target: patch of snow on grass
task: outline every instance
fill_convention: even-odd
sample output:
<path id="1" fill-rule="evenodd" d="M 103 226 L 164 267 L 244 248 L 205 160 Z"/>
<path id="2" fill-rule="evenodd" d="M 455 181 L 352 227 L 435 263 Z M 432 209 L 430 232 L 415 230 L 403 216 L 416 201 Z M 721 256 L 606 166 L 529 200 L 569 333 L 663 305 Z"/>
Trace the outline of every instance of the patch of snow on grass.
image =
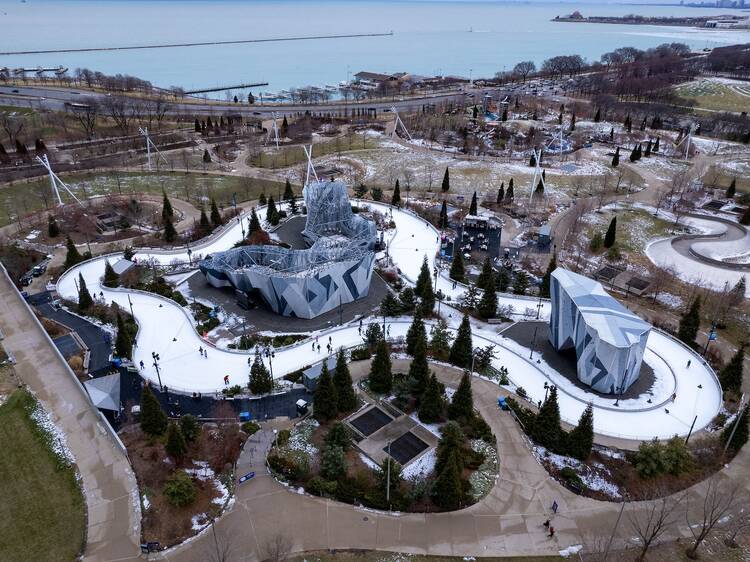
<path id="1" fill-rule="evenodd" d="M 48 414 L 42 407 L 40 403 L 35 399 L 34 408 L 29 414 L 31 418 L 37 426 L 48 446 L 63 465 L 67 467 L 71 466 L 76 462 L 68 447 L 64 433 L 57 427 Z"/>
<path id="2" fill-rule="evenodd" d="M 570 556 L 574 555 L 581 551 L 583 547 L 580 543 L 576 545 L 573 545 L 559 551 L 559 556 L 566 558 Z"/>
<path id="3" fill-rule="evenodd" d="M 576 459 L 553 453 L 540 446 L 534 446 L 532 450 L 533 454 L 542 465 L 548 463 L 556 468 L 561 470 L 566 467 L 573 469 L 587 488 L 591 490 L 600 492 L 612 498 L 621 498 L 621 493 L 617 485 L 607 480 L 607 476 L 610 476 L 609 471 L 601 464 L 596 465 L 596 470 L 590 466 Z"/>
<path id="4" fill-rule="evenodd" d="M 424 479 L 434 471 L 436 460 L 436 449 L 432 448 L 402 470 L 402 475 L 404 479 L 411 480 L 413 479 L 420 480 Z"/>
<path id="5" fill-rule="evenodd" d="M 492 489 L 499 474 L 499 461 L 496 448 L 492 445 L 480 439 L 470 441 L 471 449 L 477 452 L 484 454 L 485 458 L 482 464 L 470 475 L 469 480 L 471 487 L 471 495 L 477 500 L 483 497 Z"/>
<path id="6" fill-rule="evenodd" d="M 417 412 L 413 412 L 408 416 L 418 424 L 426 429 L 438 437 L 442 436 L 441 435 L 441 428 L 442 424 L 435 424 L 437 423 L 430 424 L 424 423 L 420 421 Z"/>

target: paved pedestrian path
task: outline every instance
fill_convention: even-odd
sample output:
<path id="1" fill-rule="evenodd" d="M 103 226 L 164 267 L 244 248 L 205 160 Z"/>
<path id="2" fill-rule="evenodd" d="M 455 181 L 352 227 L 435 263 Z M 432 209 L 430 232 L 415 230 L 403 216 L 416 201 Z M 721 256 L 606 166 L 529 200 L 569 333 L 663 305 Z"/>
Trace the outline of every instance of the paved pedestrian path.
<path id="1" fill-rule="evenodd" d="M 135 559 L 139 553 L 140 531 L 140 511 L 136 481 L 127 458 L 105 426 L 97 411 L 61 356 L 11 282 L 5 269 L 0 270 L 0 327 L 4 335 L 3 346 L 16 360 L 15 370 L 18 376 L 36 395 L 57 426 L 65 433 L 69 448 L 75 459 L 80 475 L 87 507 L 87 543 L 84 559 L 88 561 L 107 561 Z"/>

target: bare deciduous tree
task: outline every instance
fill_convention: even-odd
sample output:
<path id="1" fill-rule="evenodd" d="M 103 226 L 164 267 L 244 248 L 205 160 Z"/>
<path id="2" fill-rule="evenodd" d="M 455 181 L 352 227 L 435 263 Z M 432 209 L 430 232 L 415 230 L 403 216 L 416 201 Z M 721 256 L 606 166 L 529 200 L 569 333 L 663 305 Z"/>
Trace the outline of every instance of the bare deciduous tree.
<path id="1" fill-rule="evenodd" d="M 2 120 L 1 119 L 0 124 L 7 135 L 11 145 L 14 145 L 18 136 L 24 128 L 26 124 L 25 119 L 14 116 L 3 115 Z"/>
<path id="2" fill-rule="evenodd" d="M 705 540 L 713 531 L 717 524 L 730 512 L 737 506 L 738 499 L 738 484 L 727 481 L 722 481 L 720 475 L 716 474 L 707 480 L 706 488 L 703 493 L 703 499 L 702 504 L 698 505 L 695 514 L 691 515 L 688 495 L 686 501 L 686 520 L 694 541 L 686 553 L 689 558 L 696 559 L 698 549 Z"/>
<path id="3" fill-rule="evenodd" d="M 94 135 L 99 114 L 99 105 L 95 99 L 91 98 L 84 98 L 81 104 L 87 106 L 74 110 L 72 114 L 74 118 L 81 126 L 87 139 L 91 139 Z"/>
<path id="4" fill-rule="evenodd" d="M 671 495 L 650 501 L 645 506 L 641 505 L 634 506 L 628 513 L 628 517 L 632 529 L 640 543 L 640 551 L 637 557 L 637 561 L 643 561 L 651 546 L 658 543 L 660 539 L 669 529 L 675 525 L 680 514 L 679 509 L 683 504 L 684 494 Z M 651 497 L 668 493 L 666 489 L 653 488 Z"/>
<path id="5" fill-rule="evenodd" d="M 137 104 L 133 101 L 114 96 L 104 98 L 103 108 L 113 120 L 123 135 L 128 135 L 131 128 L 131 123 L 137 112 Z"/>
<path id="6" fill-rule="evenodd" d="M 286 559 L 291 551 L 292 545 L 291 539 L 286 535 L 280 532 L 273 536 L 266 542 L 265 549 L 267 557 L 270 562 L 280 562 Z"/>
<path id="7" fill-rule="evenodd" d="M 214 527 L 210 532 L 212 536 L 205 537 L 203 547 L 205 559 L 209 562 L 229 562 L 232 558 L 233 553 L 235 550 L 235 535 L 226 531 L 216 529 L 215 524 Z"/>
<path id="8" fill-rule="evenodd" d="M 730 517 L 728 524 L 726 526 L 727 534 L 723 542 L 730 548 L 736 548 L 739 546 L 736 540 L 737 536 L 741 534 L 744 535 L 750 531 L 750 508 L 746 507 L 741 507 L 734 513 Z M 750 499 L 747 494 L 743 494 L 743 498 L 737 504 L 745 506 L 750 505 Z"/>

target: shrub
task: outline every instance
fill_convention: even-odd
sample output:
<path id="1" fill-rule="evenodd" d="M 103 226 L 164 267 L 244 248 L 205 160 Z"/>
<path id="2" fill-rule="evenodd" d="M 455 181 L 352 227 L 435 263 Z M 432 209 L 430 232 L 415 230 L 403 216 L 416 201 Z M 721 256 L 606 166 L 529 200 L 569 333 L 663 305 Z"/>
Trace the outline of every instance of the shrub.
<path id="1" fill-rule="evenodd" d="M 597 252 L 603 248 L 604 242 L 602 235 L 598 232 L 595 232 L 591 238 L 590 243 L 590 250 L 593 252 Z"/>
<path id="2" fill-rule="evenodd" d="M 287 445 L 289 441 L 291 434 L 289 429 L 285 429 L 280 431 L 279 430 L 276 440 L 278 447 L 283 447 Z"/>
<path id="3" fill-rule="evenodd" d="M 370 349 L 365 346 L 364 346 L 353 349 L 351 352 L 351 361 L 357 361 L 370 359 L 372 355 Z"/>
<path id="4" fill-rule="evenodd" d="M 583 482 L 577 473 L 570 467 L 565 466 L 560 472 L 560 475 L 567 484 L 575 486 L 579 488 L 584 488 L 585 486 Z"/>
<path id="5" fill-rule="evenodd" d="M 242 431 L 245 432 L 249 436 L 251 436 L 261 429 L 260 425 L 252 420 L 248 422 L 244 422 L 241 426 Z"/>
<path id="6" fill-rule="evenodd" d="M 268 456 L 267 461 L 272 471 L 290 480 L 302 480 L 307 474 L 309 468 L 306 459 L 297 456 L 280 454 L 275 452 Z"/>
<path id="7" fill-rule="evenodd" d="M 329 481 L 319 476 L 314 476 L 307 484 L 305 488 L 308 493 L 319 496 L 332 497 L 336 494 L 337 486 L 337 481 Z"/>
<path id="8" fill-rule="evenodd" d="M 164 494 L 172 505 L 178 507 L 182 507 L 190 504 L 195 500 L 196 494 L 196 490 L 195 485 L 191 477 L 184 470 L 178 470 L 173 473 L 166 483 L 164 489 Z"/>
<path id="9" fill-rule="evenodd" d="M 517 395 L 522 398 L 526 398 L 527 397 L 527 393 L 523 387 L 519 386 L 518 388 L 517 386 L 516 393 Z"/>

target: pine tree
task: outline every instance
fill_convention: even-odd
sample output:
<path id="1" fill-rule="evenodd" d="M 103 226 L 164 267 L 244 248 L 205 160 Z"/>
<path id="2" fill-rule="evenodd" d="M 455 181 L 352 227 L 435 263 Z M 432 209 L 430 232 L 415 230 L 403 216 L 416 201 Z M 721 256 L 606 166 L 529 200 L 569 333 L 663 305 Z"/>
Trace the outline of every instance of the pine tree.
<path id="1" fill-rule="evenodd" d="M 477 307 L 477 311 L 483 319 L 488 319 L 493 318 L 497 315 L 498 301 L 497 294 L 495 290 L 495 286 L 494 275 L 493 275 L 488 289 L 485 289 Z"/>
<path id="2" fill-rule="evenodd" d="M 743 368 L 745 353 L 745 346 L 741 344 L 738 350 L 726 366 L 719 372 L 719 378 L 721 385 L 724 390 L 729 390 L 738 394 L 741 392 L 743 376 Z"/>
<path id="3" fill-rule="evenodd" d="M 117 287 L 120 283 L 120 279 L 118 274 L 114 270 L 109 261 L 105 259 L 105 268 L 103 282 L 104 286 L 109 287 Z"/>
<path id="4" fill-rule="evenodd" d="M 544 193 L 544 183 L 542 179 L 540 179 L 535 189 L 534 194 L 535 197 L 543 197 Z"/>
<path id="5" fill-rule="evenodd" d="M 295 196 L 294 192 L 291 185 L 290 180 L 287 178 L 285 182 L 285 187 L 284 191 L 283 198 L 286 201 L 291 201 Z"/>
<path id="6" fill-rule="evenodd" d="M 284 115 L 281 126 L 280 131 L 282 136 L 285 137 L 287 136 L 288 132 L 289 125 L 288 122 L 286 115 Z"/>
<path id="7" fill-rule="evenodd" d="M 449 169 L 446 167 L 444 175 L 442 180 L 441 189 L 444 193 L 449 191 L 450 187 Z"/>
<path id="8" fill-rule="evenodd" d="M 644 154 L 647 158 L 648 157 L 651 155 L 652 149 L 652 141 L 649 139 L 646 146 Z"/>
<path id="9" fill-rule="evenodd" d="M 535 154 L 536 153 L 532 152 L 529 162 L 529 167 L 535 167 L 537 163 Z"/>
<path id="10" fill-rule="evenodd" d="M 616 236 L 617 218 L 615 215 L 611 220 L 605 235 L 604 240 L 604 245 L 606 248 L 610 248 L 614 245 L 616 241 Z"/>
<path id="11" fill-rule="evenodd" d="M 180 428 L 184 437 L 186 442 L 191 443 L 195 442 L 201 434 L 201 428 L 196 417 L 191 414 L 181 415 L 179 420 Z"/>
<path id="12" fill-rule="evenodd" d="M 575 113 L 573 113 L 571 119 L 570 131 L 575 131 L 576 120 L 576 116 Z"/>
<path id="13" fill-rule="evenodd" d="M 426 340 L 419 338 L 415 344 L 412 360 L 409 367 L 408 375 L 413 394 L 418 397 L 421 397 L 425 390 L 430 376 L 430 372 L 426 352 L 427 347 Z"/>
<path id="14" fill-rule="evenodd" d="M 315 418 L 319 421 L 327 421 L 333 419 L 337 416 L 338 410 L 337 405 L 338 401 L 335 387 L 327 366 L 327 359 L 322 362 L 321 374 L 318 378 L 313 400 L 313 409 Z"/>
<path id="15" fill-rule="evenodd" d="M 275 226 L 279 223 L 280 219 L 278 211 L 276 207 L 275 202 L 273 196 L 270 196 L 268 200 L 266 216 L 266 221 L 270 224 Z"/>
<path id="16" fill-rule="evenodd" d="M 510 284 L 511 279 L 508 271 L 505 267 L 501 267 L 496 277 L 496 286 L 498 291 L 502 292 L 506 292 Z"/>
<path id="17" fill-rule="evenodd" d="M 251 216 L 249 226 L 249 231 L 248 235 L 258 232 L 262 230 L 255 208 L 251 209 Z"/>
<path id="18" fill-rule="evenodd" d="M 59 227 L 54 216 L 50 215 L 48 217 L 48 236 L 51 238 L 56 238 L 60 233 Z"/>
<path id="19" fill-rule="evenodd" d="M 477 215 L 478 210 L 477 197 L 476 191 L 474 191 L 470 205 L 469 214 L 472 215 Z"/>
<path id="20" fill-rule="evenodd" d="M 659 137 L 657 137 L 655 143 L 652 148 L 652 152 L 655 153 L 656 153 L 659 151 L 659 147 L 660 141 Z"/>
<path id="21" fill-rule="evenodd" d="M 598 107 L 596 113 L 594 117 L 594 121 L 595 123 L 599 123 L 601 119 L 601 111 Z"/>
<path id="22" fill-rule="evenodd" d="M 140 404 L 140 426 L 143 432 L 152 437 L 159 436 L 163 434 L 167 427 L 168 420 L 166 415 L 162 409 L 160 404 L 148 385 L 145 385 L 142 390 Z"/>
<path id="23" fill-rule="evenodd" d="M 79 273 L 78 290 L 78 309 L 81 311 L 85 311 L 89 309 L 93 304 L 93 300 L 87 288 L 86 283 L 81 273 Z"/>
<path id="24" fill-rule="evenodd" d="M 461 323 L 457 331 L 456 337 L 451 348 L 449 357 L 450 363 L 462 368 L 470 368 L 473 349 L 471 328 L 468 315 L 464 315 Z"/>
<path id="25" fill-rule="evenodd" d="M 610 141 L 614 141 L 614 129 L 612 126 L 610 130 L 609 137 Z"/>
<path id="26" fill-rule="evenodd" d="M 474 415 L 473 397 L 470 374 L 465 370 L 458 387 L 452 398 L 451 402 L 448 408 L 448 418 L 452 420 L 467 421 L 471 419 Z"/>
<path id="27" fill-rule="evenodd" d="M 168 425 L 166 440 L 165 449 L 169 456 L 178 461 L 184 456 L 187 450 L 187 445 L 179 425 L 173 422 Z"/>
<path id="28" fill-rule="evenodd" d="M 631 162 L 635 162 L 638 158 L 638 150 L 637 152 L 638 145 L 635 145 L 632 150 L 629 158 Z"/>
<path id="29" fill-rule="evenodd" d="M 484 262 L 480 273 L 477 279 L 476 283 L 477 287 L 483 290 L 491 289 L 494 290 L 495 288 L 495 283 L 492 265 L 491 261 L 489 257 L 487 257 Z"/>
<path id="30" fill-rule="evenodd" d="M 172 222 L 171 218 L 168 217 L 164 219 L 164 238 L 166 242 L 171 243 L 175 241 L 177 237 L 177 232 Z"/>
<path id="31" fill-rule="evenodd" d="M 422 316 L 418 309 L 414 315 L 412 323 L 407 331 L 406 338 L 406 350 L 409 355 L 414 355 L 416 345 L 419 340 L 426 341 L 426 332 Z"/>
<path id="32" fill-rule="evenodd" d="M 620 151 L 619 146 L 617 146 L 611 163 L 612 167 L 616 167 L 619 165 L 619 161 L 620 157 L 619 152 Z"/>
<path id="33" fill-rule="evenodd" d="M 678 338 L 689 346 L 694 347 L 696 345 L 695 341 L 700 325 L 700 310 L 701 304 L 700 297 L 696 296 L 688 310 L 683 315 L 680 320 L 678 331 Z"/>
<path id="34" fill-rule="evenodd" d="M 392 292 L 388 291 L 386 295 L 380 305 L 380 314 L 383 316 L 395 316 L 399 314 L 401 310 L 401 304 L 398 299 L 394 296 Z"/>
<path id="35" fill-rule="evenodd" d="M 529 279 L 527 274 L 523 271 L 519 271 L 516 275 L 513 284 L 513 293 L 521 295 L 526 293 L 529 285 Z"/>
<path id="36" fill-rule="evenodd" d="M 163 221 L 167 218 L 173 219 L 174 213 L 173 208 L 169 199 L 166 193 L 167 192 L 163 192 L 163 198 L 162 217 Z"/>
<path id="37" fill-rule="evenodd" d="M 321 476 L 331 481 L 335 481 L 344 477 L 346 473 L 346 460 L 343 449 L 339 446 L 330 445 L 322 448 L 321 455 Z"/>
<path id="38" fill-rule="evenodd" d="M 459 424 L 454 421 L 450 421 L 441 428 L 441 435 L 436 450 L 435 473 L 439 474 L 449 463 L 454 453 L 460 473 L 463 469 L 464 465 L 462 451 L 465 441 L 465 436 Z"/>
<path id="39" fill-rule="evenodd" d="M 427 257 L 425 254 L 418 278 L 415 286 L 414 293 L 421 299 L 421 303 L 420 307 L 422 314 L 427 315 L 431 314 L 435 304 L 435 296 L 431 280 Z"/>
<path id="40" fill-rule="evenodd" d="M 746 226 L 750 224 L 750 207 L 748 207 L 740 218 L 739 223 Z"/>
<path id="41" fill-rule="evenodd" d="M 215 228 L 223 224 L 223 221 L 217 205 L 215 199 L 212 198 L 211 201 L 210 218 L 212 223 Z"/>
<path id="42" fill-rule="evenodd" d="M 396 180 L 393 193 L 392 195 L 391 204 L 391 205 L 399 207 L 401 203 L 400 190 L 399 180 L 397 178 Z"/>
<path id="43" fill-rule="evenodd" d="M 748 440 L 750 415 L 750 405 L 746 405 L 739 415 L 739 419 L 735 422 L 737 426 L 729 446 L 729 449 L 737 453 Z M 721 432 L 721 441 L 725 446 L 731 435 L 735 424 L 730 424 Z"/>
<path id="44" fill-rule="evenodd" d="M 504 182 L 501 182 L 501 185 L 497 193 L 496 204 L 500 205 L 503 203 L 505 196 Z"/>
<path id="45" fill-rule="evenodd" d="M 461 249 L 454 245 L 453 257 L 449 273 L 449 277 L 454 280 L 459 282 L 463 282 L 465 277 L 465 271 L 464 266 L 463 257 L 461 253 Z"/>
<path id="46" fill-rule="evenodd" d="M 273 380 L 268 370 L 264 364 L 260 352 L 257 351 L 250 371 L 248 388 L 252 393 L 257 395 L 266 394 L 273 390 Z"/>
<path id="47" fill-rule="evenodd" d="M 512 204 L 512 202 L 514 198 L 514 180 L 512 177 L 509 182 L 508 188 L 506 192 L 506 199 L 510 201 Z"/>
<path id="48" fill-rule="evenodd" d="M 479 303 L 480 299 L 480 294 L 479 290 L 475 284 L 469 284 L 468 288 L 461 296 L 459 300 L 460 306 L 466 310 L 472 311 L 476 309 Z"/>
<path id="49" fill-rule="evenodd" d="M 557 268 L 556 259 L 556 254 L 553 253 L 553 255 L 548 265 L 546 272 L 542 278 L 539 291 L 542 298 L 550 298 L 551 275 L 553 271 Z"/>
<path id="50" fill-rule="evenodd" d="M 337 408 L 338 412 L 345 413 L 352 411 L 357 406 L 357 399 L 354 391 L 353 384 L 349 370 L 345 353 L 343 348 L 338 351 L 336 365 L 333 376 L 333 383 L 336 392 Z"/>
<path id="51" fill-rule="evenodd" d="M 508 118 L 508 115 L 507 106 L 503 108 L 503 113 L 502 111 L 501 119 L 503 122 L 507 122 Z"/>
<path id="52" fill-rule="evenodd" d="M 429 378 L 423 394 L 421 395 L 418 416 L 423 423 L 435 423 L 441 420 L 445 406 L 444 400 L 442 396 L 442 389 L 433 372 Z"/>
<path id="53" fill-rule="evenodd" d="M 576 427 L 568 434 L 567 443 L 568 454 L 584 462 L 590 456 L 593 444 L 594 433 L 593 428 L 593 410 L 590 403 L 582 414 Z"/>
<path id="54" fill-rule="evenodd" d="M 211 157 L 209 151 L 206 149 L 204 149 L 204 153 L 202 158 L 204 163 L 210 163 L 211 161 Z"/>
<path id="55" fill-rule="evenodd" d="M 433 328 L 430 343 L 430 351 L 434 357 L 440 360 L 446 360 L 450 354 L 451 340 L 451 336 L 446 323 L 441 317 Z"/>
<path id="56" fill-rule="evenodd" d="M 197 119 L 199 118 L 195 118 L 194 128 L 195 132 L 201 132 L 201 128 L 200 121 Z"/>
<path id="57" fill-rule="evenodd" d="M 388 345 L 384 339 L 380 339 L 377 344 L 369 375 L 369 386 L 372 391 L 382 394 L 387 394 L 391 392 L 393 381 L 390 354 Z"/>
<path id="58" fill-rule="evenodd" d="M 463 493 L 463 487 L 458 466 L 457 453 L 452 451 L 444 469 L 439 473 L 437 478 L 433 487 L 432 496 L 433 502 L 440 507 L 447 510 L 451 510 L 458 509 L 461 505 Z"/>
<path id="59" fill-rule="evenodd" d="M 439 220 L 439 228 L 443 229 L 448 227 L 448 219 L 447 204 L 444 199 L 442 202 Z"/>
<path id="60" fill-rule="evenodd" d="M 68 234 L 66 242 L 66 246 L 67 250 L 65 262 L 65 268 L 66 270 L 81 262 L 83 259 L 69 235 Z"/>
<path id="61" fill-rule="evenodd" d="M 729 186 L 726 191 L 726 198 L 728 199 L 732 199 L 735 197 L 736 191 L 736 178 L 733 178 Z"/>
<path id="62" fill-rule="evenodd" d="M 560 415 L 557 397 L 557 388 L 553 385 L 550 389 L 548 397 L 542 405 L 533 422 L 531 435 L 535 442 L 554 452 L 565 451 L 561 443 L 563 434 L 560 422 Z"/>
<path id="63" fill-rule="evenodd" d="M 132 342 L 125 326 L 125 324 L 120 314 L 118 313 L 116 318 L 117 332 L 115 343 L 115 352 L 118 357 L 124 359 L 130 359 L 132 354 Z"/>

